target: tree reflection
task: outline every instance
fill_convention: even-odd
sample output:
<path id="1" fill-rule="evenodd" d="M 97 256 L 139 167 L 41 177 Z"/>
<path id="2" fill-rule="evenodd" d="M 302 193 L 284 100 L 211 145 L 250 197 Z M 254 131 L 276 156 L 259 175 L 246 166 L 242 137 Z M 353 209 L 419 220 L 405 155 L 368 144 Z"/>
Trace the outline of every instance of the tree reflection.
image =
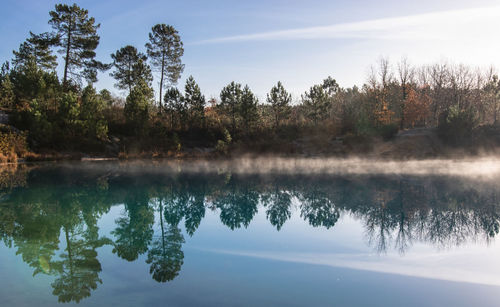
<path id="1" fill-rule="evenodd" d="M 103 283 L 99 277 L 99 273 L 102 270 L 101 265 L 97 258 L 97 253 L 96 249 L 106 244 L 111 244 L 110 240 L 105 238 L 95 238 L 91 233 L 87 232 L 81 234 L 75 229 L 68 229 L 68 227 L 64 227 L 64 231 L 66 242 L 66 249 L 60 256 L 61 260 L 55 261 L 52 265 L 58 276 L 52 284 L 54 295 L 58 296 L 59 302 L 79 302 L 83 299 L 91 295 L 91 291 L 96 289 L 98 284 Z"/>
<path id="2" fill-rule="evenodd" d="M 292 213 L 291 208 L 291 202 L 292 196 L 288 192 L 284 191 L 276 190 L 274 192 L 262 195 L 261 199 L 263 203 L 266 208 L 266 217 L 275 228 L 279 231 L 287 220 L 291 217 Z"/>
<path id="3" fill-rule="evenodd" d="M 141 255 L 147 252 L 148 248 L 153 236 L 154 209 L 149 206 L 149 200 L 147 196 L 127 200 L 125 204 L 126 215 L 115 220 L 117 227 L 110 233 L 116 237 L 114 245 L 113 253 L 116 253 L 119 257 L 128 261 L 134 261 Z"/>
<path id="4" fill-rule="evenodd" d="M 213 205 L 220 210 L 220 216 L 221 222 L 232 230 L 243 227 L 248 227 L 251 221 L 257 212 L 258 208 L 259 195 L 255 190 L 251 189 L 245 184 L 239 185 L 232 181 L 229 185 L 220 191 L 218 191 L 214 198 Z"/>
<path id="5" fill-rule="evenodd" d="M 185 242 L 180 230 L 176 224 L 164 223 L 164 219 L 163 214 L 169 211 L 163 211 L 163 200 L 158 200 L 158 207 L 161 233 L 154 239 L 152 244 L 149 249 L 147 257 L 146 263 L 150 264 L 150 273 L 153 279 L 159 282 L 164 282 L 173 280 L 179 273 L 183 264 L 184 254 L 181 248 L 183 243 Z"/>
<path id="6" fill-rule="evenodd" d="M 477 241 L 489 242 L 498 235 L 500 228 L 500 188 L 496 181 L 479 182 L 438 177 L 422 178 L 361 177 L 281 176 L 258 177 L 221 174 L 145 174 L 102 168 L 67 168 L 62 166 L 8 171 L 2 173 L 0 185 L 0 239 L 8 248 L 12 248 L 33 271 L 34 277 L 41 274 L 51 276 L 53 293 L 62 302 L 79 302 L 90 295 L 103 282 L 99 276 L 103 268 L 99 259 L 99 248 L 110 245 L 113 254 L 124 260 L 145 262 L 153 279 L 158 282 L 173 281 L 180 273 L 184 260 L 182 246 L 185 242 L 184 235 L 195 236 L 208 209 L 212 211 L 229 230 L 248 228 L 259 211 L 277 231 L 282 230 L 295 213 L 312 227 L 319 227 L 333 231 L 341 216 L 348 215 L 356 219 L 364 228 L 365 239 L 379 253 L 394 249 L 403 254 L 417 242 L 423 242 L 443 249 Z M 113 218 L 109 239 L 98 226 L 103 216 L 117 205 L 120 214 Z"/>
<path id="7" fill-rule="evenodd" d="M 316 190 L 312 190 L 301 194 L 300 200 L 302 201 L 301 208 L 301 216 L 311 225 L 315 227 L 322 226 L 326 227 L 327 229 L 333 227 L 339 219 L 340 215 L 339 209 L 334 205 L 333 201 L 320 191 Z"/>

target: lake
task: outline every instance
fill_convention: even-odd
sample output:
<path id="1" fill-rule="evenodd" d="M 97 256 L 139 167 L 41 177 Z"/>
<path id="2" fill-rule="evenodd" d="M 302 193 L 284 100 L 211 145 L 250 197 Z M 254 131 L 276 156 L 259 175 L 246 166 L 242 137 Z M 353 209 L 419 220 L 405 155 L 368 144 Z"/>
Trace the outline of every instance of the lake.
<path id="1" fill-rule="evenodd" d="M 318 166 L 319 160 L 308 170 L 307 160 L 291 165 L 280 162 L 274 169 L 272 162 L 247 164 L 241 161 L 232 163 L 160 162 L 122 162 L 104 161 L 6 166 L 0 172 L 0 306 L 47 306 L 70 304 L 86 306 L 304 306 L 498 306 L 500 299 L 500 246 L 496 239 L 500 230 L 500 179 L 496 172 L 496 164 L 471 165 L 450 161 L 446 167 L 434 172 L 442 163 L 435 161 L 425 166 L 392 163 L 369 172 L 366 167 L 353 167 L 361 161 Z"/>

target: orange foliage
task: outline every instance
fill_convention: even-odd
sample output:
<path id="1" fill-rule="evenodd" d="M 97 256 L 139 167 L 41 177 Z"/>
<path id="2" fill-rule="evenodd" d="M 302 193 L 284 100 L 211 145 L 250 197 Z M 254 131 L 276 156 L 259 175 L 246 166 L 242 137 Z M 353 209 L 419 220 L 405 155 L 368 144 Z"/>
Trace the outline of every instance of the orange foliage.
<path id="1" fill-rule="evenodd" d="M 390 110 L 386 101 L 382 100 L 380 103 L 379 110 L 375 111 L 375 115 L 376 121 L 380 124 L 387 125 L 391 123 L 392 121 L 392 117 L 394 114 L 394 112 Z"/>
<path id="2" fill-rule="evenodd" d="M 430 114 L 430 110 L 431 98 L 426 93 L 425 88 L 418 92 L 414 89 L 410 88 L 406 99 L 404 103 L 404 114 L 405 122 L 413 127 L 420 124 L 425 124 L 425 120 Z"/>

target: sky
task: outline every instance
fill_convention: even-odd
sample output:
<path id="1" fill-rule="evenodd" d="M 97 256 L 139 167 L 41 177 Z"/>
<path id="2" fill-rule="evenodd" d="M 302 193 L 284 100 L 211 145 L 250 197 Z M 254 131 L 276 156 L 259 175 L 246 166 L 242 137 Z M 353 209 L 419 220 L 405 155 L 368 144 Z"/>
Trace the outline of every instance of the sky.
<path id="1" fill-rule="evenodd" d="M 494 66 L 500 68 L 500 1 L 484 0 L 424 0 L 414 1 L 381 0 L 377 1 L 361 0 L 311 0 L 307 1 L 287 0 L 260 0 L 246 1 L 224 0 L 185 0 L 181 1 L 149 0 L 138 1 L 122 0 L 82 0 L 76 2 L 101 24 L 99 31 L 102 40 L 96 51 L 98 60 L 111 63 L 110 54 L 130 43 L 143 52 L 152 26 L 158 23 L 170 24 L 179 31 L 185 50 L 183 61 L 186 66 L 178 87 L 183 87 L 184 81 L 190 74 L 196 79 L 207 98 L 218 97 L 221 89 L 231 81 L 248 84 L 262 102 L 272 86 L 280 80 L 296 99 L 311 86 L 331 75 L 343 88 L 364 84 L 371 67 L 382 57 L 388 58 L 394 65 L 404 56 L 417 65 L 444 61 L 482 67 Z M 56 3 L 73 3 L 73 1 L 3 0 L 0 15 L 0 62 L 12 59 L 12 53 L 28 36 L 30 30 L 36 33 L 50 31 L 49 14 Z M 127 93 L 115 89 L 109 71 L 98 75 L 97 89 L 107 88 L 117 95 L 123 96 Z M 57 70 L 61 74 L 61 64 Z M 153 85 L 157 87 L 157 77 Z"/>

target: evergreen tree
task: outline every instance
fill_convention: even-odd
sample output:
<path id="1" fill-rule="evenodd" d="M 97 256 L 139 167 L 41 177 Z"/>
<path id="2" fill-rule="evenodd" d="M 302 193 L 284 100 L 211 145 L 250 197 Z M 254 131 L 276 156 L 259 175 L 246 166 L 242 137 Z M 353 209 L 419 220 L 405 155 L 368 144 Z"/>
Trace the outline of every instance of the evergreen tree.
<path id="1" fill-rule="evenodd" d="M 113 105 L 114 101 L 114 99 L 111 94 L 109 90 L 105 89 L 102 89 L 99 93 L 100 98 L 102 99 L 107 107 L 111 107 Z"/>
<path id="2" fill-rule="evenodd" d="M 110 75 L 117 80 L 116 87 L 122 90 L 128 89 L 129 94 L 137 83 L 139 79 L 145 80 L 149 84 L 152 80 L 151 68 L 146 63 L 147 57 L 145 54 L 138 52 L 134 46 L 127 45 L 118 50 L 113 54 L 111 55 L 115 69 Z"/>
<path id="3" fill-rule="evenodd" d="M 241 102 L 242 98 L 242 93 L 241 84 L 240 84 L 233 81 L 221 90 L 220 97 L 221 99 L 220 106 L 231 118 L 232 134 L 233 136 L 236 129 L 236 121 Z"/>
<path id="4" fill-rule="evenodd" d="M 124 107 L 124 111 L 127 122 L 132 131 L 137 134 L 144 134 L 146 131 L 148 126 L 149 114 L 153 97 L 153 90 L 144 80 L 140 80 L 138 84 L 133 88 L 130 94 L 126 99 L 126 102 Z"/>
<path id="5" fill-rule="evenodd" d="M 280 122 L 290 114 L 290 110 L 291 96 L 285 89 L 280 81 L 273 87 L 270 92 L 267 96 L 267 102 L 271 104 L 272 109 L 275 121 L 275 128 L 279 127 Z"/>
<path id="6" fill-rule="evenodd" d="M 89 16 L 87 10 L 81 8 L 75 4 L 71 6 L 64 4 L 57 4 L 54 11 L 50 12 L 51 19 L 48 21 L 55 31 L 55 33 L 59 39 L 56 45 L 62 48 L 58 51 L 63 55 L 64 65 L 63 86 L 68 87 L 69 73 L 79 79 L 82 76 L 90 82 L 97 82 L 97 70 L 108 70 L 109 66 L 94 59 L 96 55 L 95 50 L 99 43 L 100 36 L 96 33 L 101 24 L 96 24 L 94 18 Z"/>
<path id="7" fill-rule="evenodd" d="M 160 113 L 162 108 L 162 91 L 166 84 L 170 86 L 175 85 L 184 69 L 184 66 L 181 61 L 181 58 L 184 52 L 183 45 L 177 30 L 173 26 L 162 24 L 158 24 L 152 27 L 152 30 L 149 34 L 149 42 L 146 43 L 147 53 L 151 61 L 152 66 L 160 72 L 160 84 L 159 95 Z M 165 83 L 165 78 L 168 83 Z"/>
<path id="8" fill-rule="evenodd" d="M 50 33 L 35 34 L 30 31 L 30 37 L 24 42 L 20 46 L 18 51 L 13 51 L 14 57 L 12 61 L 15 67 L 22 65 L 26 65 L 28 61 L 33 60 L 40 68 L 51 71 L 55 69 L 57 65 L 57 57 L 52 53 L 51 46 L 57 44 L 58 38 Z"/>
<path id="9" fill-rule="evenodd" d="M 206 101 L 204 96 L 202 95 L 199 86 L 191 75 L 186 81 L 184 99 L 186 106 L 189 111 L 192 123 L 200 128 L 204 122 L 204 112 Z"/>
<path id="10" fill-rule="evenodd" d="M 184 97 L 177 88 L 171 86 L 166 92 L 164 98 L 165 108 L 170 115 L 171 119 L 171 128 L 174 128 L 175 124 L 174 122 L 174 118 L 177 118 L 177 124 L 182 127 L 182 124 L 187 121 L 187 109 Z"/>
<path id="11" fill-rule="evenodd" d="M 7 108 L 11 108 L 14 104 L 15 97 L 14 92 L 13 85 L 8 74 L 6 76 L 0 79 L 0 107 Z"/>
<path id="12" fill-rule="evenodd" d="M 60 85 L 55 71 L 49 72 L 42 70 L 33 60 L 29 60 L 25 65 L 19 66 L 15 69 L 11 71 L 9 76 L 14 88 L 15 100 L 16 98 L 15 104 L 29 104 L 33 99 L 37 99 L 48 108 L 55 109 L 57 108 L 57 100 L 60 96 Z"/>
<path id="13" fill-rule="evenodd" d="M 302 97 L 303 103 L 306 109 L 306 114 L 316 125 L 320 121 L 326 119 L 329 114 L 330 107 L 332 106 L 334 96 L 340 91 L 340 87 L 334 79 L 329 77 L 324 80 L 322 84 L 312 86 L 309 91 L 305 93 Z"/>
<path id="14" fill-rule="evenodd" d="M 257 108 L 258 100 L 255 96 L 250 89 L 248 85 L 246 85 L 242 92 L 240 105 L 239 109 L 239 113 L 245 126 L 247 134 L 249 132 L 252 125 L 258 120 L 259 116 Z"/>
<path id="15" fill-rule="evenodd" d="M 317 124 L 319 120 L 325 119 L 329 105 L 328 95 L 324 89 L 321 85 L 313 85 L 309 91 L 305 93 L 302 97 L 303 104 L 305 108 L 307 117 L 312 120 L 314 124 Z"/>
<path id="16" fill-rule="evenodd" d="M 81 101 L 81 115 L 83 122 L 83 126 L 84 134 L 88 137 L 95 139 L 104 140 L 107 138 L 108 126 L 106 121 L 104 118 L 103 112 L 106 107 L 106 102 L 97 94 L 95 89 L 92 85 L 88 85 L 83 91 Z"/>

